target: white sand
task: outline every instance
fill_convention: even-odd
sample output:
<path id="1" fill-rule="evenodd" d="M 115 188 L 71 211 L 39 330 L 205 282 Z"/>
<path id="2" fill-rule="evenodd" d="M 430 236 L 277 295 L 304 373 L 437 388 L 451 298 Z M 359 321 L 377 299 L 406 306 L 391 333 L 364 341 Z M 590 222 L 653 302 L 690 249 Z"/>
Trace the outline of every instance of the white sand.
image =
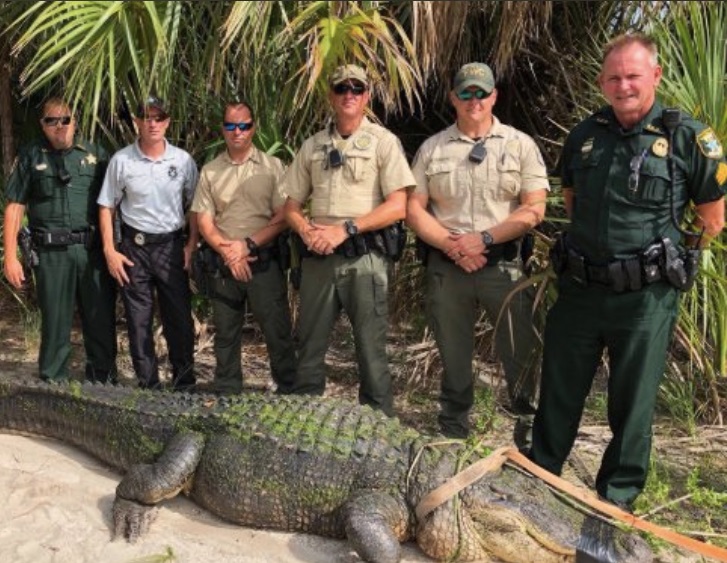
<path id="1" fill-rule="evenodd" d="M 111 541 L 111 510 L 115 488 L 121 476 L 77 449 L 54 440 L 5 435 L 0 435 L 0 563 L 42 562 L 151 563 L 166 561 L 187 562 L 264 562 L 351 563 L 359 561 L 343 542 L 307 535 L 263 531 L 244 528 L 223 522 L 185 498 L 177 498 L 164 503 L 148 536 L 133 545 L 121 540 Z M 430 561 L 412 544 L 403 547 L 403 562 Z M 170 552 L 174 558 L 164 558 Z"/>

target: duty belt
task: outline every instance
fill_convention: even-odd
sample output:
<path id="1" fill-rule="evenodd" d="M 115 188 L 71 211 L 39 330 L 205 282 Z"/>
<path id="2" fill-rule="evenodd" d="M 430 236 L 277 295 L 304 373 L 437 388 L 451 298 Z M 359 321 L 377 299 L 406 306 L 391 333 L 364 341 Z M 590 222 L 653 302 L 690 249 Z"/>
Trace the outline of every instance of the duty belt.
<path id="1" fill-rule="evenodd" d="M 33 243 L 40 248 L 49 247 L 61 247 L 79 244 L 86 244 L 90 238 L 92 231 L 88 228 L 81 230 L 69 230 L 65 229 L 49 230 L 32 230 L 32 237 Z"/>
<path id="2" fill-rule="evenodd" d="M 183 234 L 183 229 L 179 229 L 175 231 L 167 233 L 147 233 L 138 230 L 123 223 L 122 228 L 122 233 L 124 237 L 132 240 L 136 245 L 141 246 L 152 244 L 160 244 L 181 238 Z"/>
<path id="3" fill-rule="evenodd" d="M 607 264 L 595 264 L 590 262 L 582 255 L 570 248 L 565 259 L 565 269 L 574 281 L 582 285 L 596 284 L 612 288 L 615 292 L 632 291 L 639 291 L 643 286 L 658 282 L 663 279 L 660 261 L 662 256 L 661 252 L 655 252 L 650 255 L 642 253 L 629 258 L 612 260 Z"/>

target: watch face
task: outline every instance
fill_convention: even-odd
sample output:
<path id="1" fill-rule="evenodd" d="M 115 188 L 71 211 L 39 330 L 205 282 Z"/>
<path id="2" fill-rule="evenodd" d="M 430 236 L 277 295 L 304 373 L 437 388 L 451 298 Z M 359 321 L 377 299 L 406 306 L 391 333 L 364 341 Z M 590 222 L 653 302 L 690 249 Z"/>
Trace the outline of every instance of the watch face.
<path id="1" fill-rule="evenodd" d="M 482 234 L 482 239 L 485 246 L 490 246 L 495 243 L 492 236 L 489 232 L 485 231 Z"/>
<path id="2" fill-rule="evenodd" d="M 351 220 L 345 222 L 346 231 L 349 236 L 353 236 L 357 234 L 358 230 L 356 226 Z"/>

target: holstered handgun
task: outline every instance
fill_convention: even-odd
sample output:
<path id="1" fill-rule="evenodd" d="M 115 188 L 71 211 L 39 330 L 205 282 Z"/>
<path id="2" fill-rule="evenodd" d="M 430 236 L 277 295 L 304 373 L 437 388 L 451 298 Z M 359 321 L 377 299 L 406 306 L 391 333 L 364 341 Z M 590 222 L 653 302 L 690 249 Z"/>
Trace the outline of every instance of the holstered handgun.
<path id="1" fill-rule="evenodd" d="M 553 245 L 549 252 L 549 258 L 556 276 L 562 274 L 566 269 L 568 265 L 568 255 L 567 234 L 564 232 L 560 232 L 555 235 Z"/>
<path id="2" fill-rule="evenodd" d="M 27 226 L 22 226 L 17 235 L 18 246 L 21 252 L 22 263 L 26 279 L 30 279 L 33 269 L 39 265 L 39 257 L 33 243 L 31 231 Z"/>

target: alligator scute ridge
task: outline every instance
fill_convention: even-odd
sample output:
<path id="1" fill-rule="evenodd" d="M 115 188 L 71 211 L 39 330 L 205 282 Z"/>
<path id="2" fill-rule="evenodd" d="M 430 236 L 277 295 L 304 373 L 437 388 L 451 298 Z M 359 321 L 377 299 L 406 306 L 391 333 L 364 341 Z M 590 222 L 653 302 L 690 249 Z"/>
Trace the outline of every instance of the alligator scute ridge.
<path id="1" fill-rule="evenodd" d="M 48 384 L 35 378 L 0 376 L 0 431 L 45 435 L 74 445 L 126 473 L 117 488 L 113 511 L 114 532 L 136 542 L 152 525 L 158 503 L 183 491 L 198 504 L 226 520 L 246 526 L 345 538 L 364 561 L 395 563 L 400 560 L 400 542 L 415 539 L 421 549 L 434 560 L 487 561 L 493 558 L 516 562 L 576 561 L 576 552 L 589 553 L 594 560 L 644 563 L 652 559 L 651 551 L 641 537 L 589 517 L 557 498 L 541 481 L 508 467 L 486 476 L 418 522 L 413 510 L 422 498 L 456 473 L 465 458 L 470 463 L 479 458 L 468 445 L 455 441 L 443 445 L 375 411 L 343 400 L 250 393 L 232 397 L 139 390 L 131 387 L 84 383 Z"/>

